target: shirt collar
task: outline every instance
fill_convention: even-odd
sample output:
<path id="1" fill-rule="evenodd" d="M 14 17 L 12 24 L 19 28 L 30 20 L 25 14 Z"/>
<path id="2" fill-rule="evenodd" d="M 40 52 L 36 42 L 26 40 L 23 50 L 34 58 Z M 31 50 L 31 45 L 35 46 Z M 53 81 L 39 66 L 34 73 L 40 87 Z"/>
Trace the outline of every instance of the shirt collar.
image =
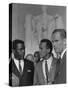
<path id="1" fill-rule="evenodd" d="M 15 64 L 19 71 L 19 60 L 18 60 L 15 58 L 13 59 Z M 23 71 L 23 69 L 24 61 L 22 60 L 20 60 L 20 64 L 22 68 Z"/>
<path id="2" fill-rule="evenodd" d="M 61 54 L 61 58 L 62 60 L 64 53 L 65 55 L 66 50 L 65 48 Z"/>
<path id="3" fill-rule="evenodd" d="M 15 58 L 13 58 L 15 59 L 13 60 L 18 62 L 20 60 L 18 60 Z"/>
<path id="4" fill-rule="evenodd" d="M 51 61 L 52 60 L 52 56 L 51 56 L 45 61 Z"/>
<path id="5" fill-rule="evenodd" d="M 46 61 L 48 61 L 52 60 L 52 56 L 50 56 Z M 41 57 L 40 61 L 43 61 L 43 57 L 42 59 Z M 45 62 L 45 58 L 44 60 Z"/>
<path id="6" fill-rule="evenodd" d="M 19 60 L 15 58 L 14 57 L 14 61 L 19 62 Z M 22 59 L 21 59 L 20 62 L 24 60 Z"/>

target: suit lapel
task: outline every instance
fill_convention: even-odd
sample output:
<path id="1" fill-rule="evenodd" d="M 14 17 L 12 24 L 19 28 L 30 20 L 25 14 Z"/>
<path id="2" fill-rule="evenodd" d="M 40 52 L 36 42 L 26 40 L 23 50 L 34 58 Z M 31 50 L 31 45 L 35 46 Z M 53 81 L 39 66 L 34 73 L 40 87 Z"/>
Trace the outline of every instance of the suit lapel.
<path id="1" fill-rule="evenodd" d="M 54 79 L 55 71 L 56 67 L 55 60 L 54 57 L 51 64 L 51 66 L 48 78 L 49 78 L 49 81 L 53 81 Z"/>
<path id="2" fill-rule="evenodd" d="M 24 75 L 26 70 L 27 64 L 25 60 L 24 61 L 24 66 L 22 74 L 23 77 Z"/>
<path id="3" fill-rule="evenodd" d="M 26 70 L 27 64 L 26 60 L 24 60 L 24 64 L 23 71 L 21 76 L 23 76 Z M 19 77 L 20 75 L 20 73 L 17 67 L 14 62 L 13 60 L 14 66 L 15 69 L 16 67 L 16 72 L 17 70 Z"/>
<path id="4" fill-rule="evenodd" d="M 62 59 L 61 60 L 62 63 L 64 63 L 66 59 L 66 52 L 65 52 Z"/>
<path id="5" fill-rule="evenodd" d="M 12 72 L 15 73 L 19 78 L 20 74 L 20 73 L 16 66 L 16 65 L 12 59 Z"/>
<path id="6" fill-rule="evenodd" d="M 38 71 L 38 73 L 40 77 L 40 81 L 44 84 L 45 83 L 45 79 L 43 71 L 43 62 L 42 61 L 40 62 L 38 68 L 39 66 Z"/>
<path id="7" fill-rule="evenodd" d="M 41 61 L 38 66 L 38 73 L 40 78 L 39 78 L 41 83 L 43 84 L 47 84 L 47 80 L 46 82 L 45 77 L 43 71 L 43 62 Z M 55 71 L 56 64 L 55 63 L 56 60 L 53 58 L 51 65 L 50 71 L 48 77 L 50 82 L 51 80 L 51 83 L 54 79 Z"/>

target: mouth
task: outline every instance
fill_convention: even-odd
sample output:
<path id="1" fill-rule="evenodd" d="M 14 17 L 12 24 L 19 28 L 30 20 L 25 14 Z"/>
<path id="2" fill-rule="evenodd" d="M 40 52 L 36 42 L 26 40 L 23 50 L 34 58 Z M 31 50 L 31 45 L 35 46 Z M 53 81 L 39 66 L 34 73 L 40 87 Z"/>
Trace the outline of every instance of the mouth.
<path id="1" fill-rule="evenodd" d="M 55 50 L 58 48 L 54 47 Z"/>

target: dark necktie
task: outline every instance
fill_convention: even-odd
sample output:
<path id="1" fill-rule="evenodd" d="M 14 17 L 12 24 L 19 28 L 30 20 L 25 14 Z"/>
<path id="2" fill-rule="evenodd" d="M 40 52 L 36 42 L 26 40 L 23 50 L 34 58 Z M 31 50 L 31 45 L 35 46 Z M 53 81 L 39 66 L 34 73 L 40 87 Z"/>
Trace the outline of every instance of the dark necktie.
<path id="1" fill-rule="evenodd" d="M 45 61 L 45 68 L 46 74 L 47 82 L 48 84 L 48 68 L 47 61 Z"/>
<path id="2" fill-rule="evenodd" d="M 19 62 L 19 69 L 21 76 L 22 74 L 22 69 L 20 61 Z"/>

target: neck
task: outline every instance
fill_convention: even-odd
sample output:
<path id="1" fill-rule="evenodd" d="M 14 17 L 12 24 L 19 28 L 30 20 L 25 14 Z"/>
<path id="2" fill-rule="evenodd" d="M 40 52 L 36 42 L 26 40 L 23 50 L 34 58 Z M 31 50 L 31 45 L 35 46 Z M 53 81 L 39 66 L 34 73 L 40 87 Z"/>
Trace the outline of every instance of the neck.
<path id="1" fill-rule="evenodd" d="M 24 60 L 24 58 L 15 57 L 16 60 Z"/>
<path id="2" fill-rule="evenodd" d="M 44 59 L 46 60 L 50 58 L 51 54 L 49 54 L 45 56 Z"/>

